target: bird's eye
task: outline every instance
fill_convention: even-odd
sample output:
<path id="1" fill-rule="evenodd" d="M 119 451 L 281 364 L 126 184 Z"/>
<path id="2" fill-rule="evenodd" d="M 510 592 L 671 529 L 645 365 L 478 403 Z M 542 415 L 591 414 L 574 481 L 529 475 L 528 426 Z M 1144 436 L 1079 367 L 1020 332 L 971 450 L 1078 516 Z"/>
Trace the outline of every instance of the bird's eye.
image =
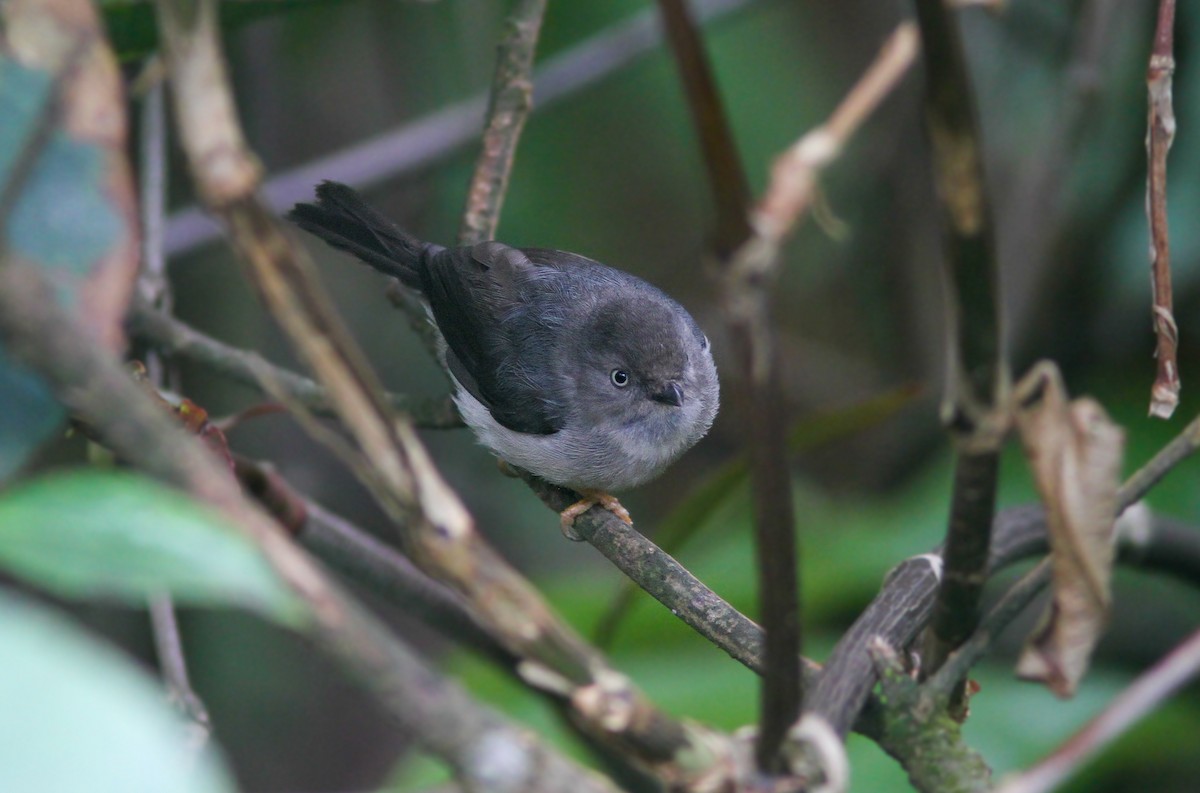
<path id="1" fill-rule="evenodd" d="M 619 388 L 623 388 L 628 385 L 630 378 L 629 374 L 625 370 L 619 369 L 613 369 L 610 373 L 610 379 L 613 385 Z"/>

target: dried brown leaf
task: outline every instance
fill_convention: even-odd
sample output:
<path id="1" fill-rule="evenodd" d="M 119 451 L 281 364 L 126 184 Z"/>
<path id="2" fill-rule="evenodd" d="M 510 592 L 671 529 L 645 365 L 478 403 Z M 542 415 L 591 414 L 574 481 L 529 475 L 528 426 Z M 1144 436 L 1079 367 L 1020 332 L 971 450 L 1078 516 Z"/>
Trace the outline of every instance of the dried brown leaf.
<path id="1" fill-rule="evenodd" d="M 1045 682 L 1058 696 L 1071 696 L 1088 667 L 1091 653 L 1106 625 L 1109 611 L 1111 570 L 1113 561 L 1116 498 L 1124 445 L 1124 431 L 1112 422 L 1100 404 L 1086 397 L 1069 402 L 1060 372 L 1052 362 L 1041 362 L 1016 387 L 1016 424 L 1046 510 L 1053 570 L 1053 600 L 1041 625 L 1029 638 L 1016 668 L 1020 677 Z"/>

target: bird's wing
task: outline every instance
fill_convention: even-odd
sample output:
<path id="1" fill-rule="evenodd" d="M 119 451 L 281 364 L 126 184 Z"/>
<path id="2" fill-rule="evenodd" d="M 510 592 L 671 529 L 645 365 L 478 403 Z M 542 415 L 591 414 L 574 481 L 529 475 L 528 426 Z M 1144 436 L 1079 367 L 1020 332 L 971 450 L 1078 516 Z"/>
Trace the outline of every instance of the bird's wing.
<path id="1" fill-rule="evenodd" d="M 555 289 L 556 269 L 532 262 L 521 250 L 490 241 L 470 248 L 446 249 L 424 257 L 419 268 L 422 290 L 446 342 L 448 366 L 462 387 L 488 408 L 495 420 L 510 430 L 532 434 L 550 434 L 562 429 L 565 417 L 562 382 L 552 364 L 556 320 L 540 300 Z"/>

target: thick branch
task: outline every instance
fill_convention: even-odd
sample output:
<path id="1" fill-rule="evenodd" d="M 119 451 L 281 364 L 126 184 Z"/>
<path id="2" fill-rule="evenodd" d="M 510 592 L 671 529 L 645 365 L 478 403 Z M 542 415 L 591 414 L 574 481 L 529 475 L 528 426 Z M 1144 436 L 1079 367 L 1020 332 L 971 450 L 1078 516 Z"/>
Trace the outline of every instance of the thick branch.
<path id="1" fill-rule="evenodd" d="M 998 448 L 1004 436 L 999 416 L 1011 378 L 1005 361 L 998 286 L 998 270 L 982 160 L 983 151 L 967 68 L 956 18 L 943 0 L 916 0 L 916 10 L 925 52 L 926 113 L 933 154 L 935 176 L 945 224 L 945 274 L 948 305 L 948 374 L 942 415 L 955 436 L 958 453 L 951 510 L 946 535 L 946 567 L 932 624 L 923 653 L 923 672 L 935 672 L 950 651 L 973 632 L 978 620 L 978 603 L 985 573 L 995 499 Z"/>

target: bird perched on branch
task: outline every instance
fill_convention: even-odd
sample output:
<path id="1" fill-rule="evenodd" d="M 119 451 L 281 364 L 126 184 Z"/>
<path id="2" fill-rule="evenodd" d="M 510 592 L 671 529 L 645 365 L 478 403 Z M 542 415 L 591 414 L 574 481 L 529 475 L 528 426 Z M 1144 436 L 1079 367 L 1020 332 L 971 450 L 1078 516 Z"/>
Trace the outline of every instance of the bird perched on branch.
<path id="1" fill-rule="evenodd" d="M 463 418 L 482 444 L 504 460 L 554 484 L 578 491 L 584 497 L 561 514 L 564 532 L 573 537 L 573 519 L 597 503 L 631 523 L 628 513 L 611 494 L 649 481 L 706 434 L 718 411 L 719 385 L 708 340 L 685 309 L 658 289 L 633 276 L 572 253 L 536 248 L 517 249 L 494 241 L 453 249 L 416 240 L 367 204 L 351 187 L 326 181 L 316 188 L 317 202 L 297 204 L 288 215 L 294 223 L 420 294 L 443 340 L 442 359 L 455 384 L 454 399 Z"/>

